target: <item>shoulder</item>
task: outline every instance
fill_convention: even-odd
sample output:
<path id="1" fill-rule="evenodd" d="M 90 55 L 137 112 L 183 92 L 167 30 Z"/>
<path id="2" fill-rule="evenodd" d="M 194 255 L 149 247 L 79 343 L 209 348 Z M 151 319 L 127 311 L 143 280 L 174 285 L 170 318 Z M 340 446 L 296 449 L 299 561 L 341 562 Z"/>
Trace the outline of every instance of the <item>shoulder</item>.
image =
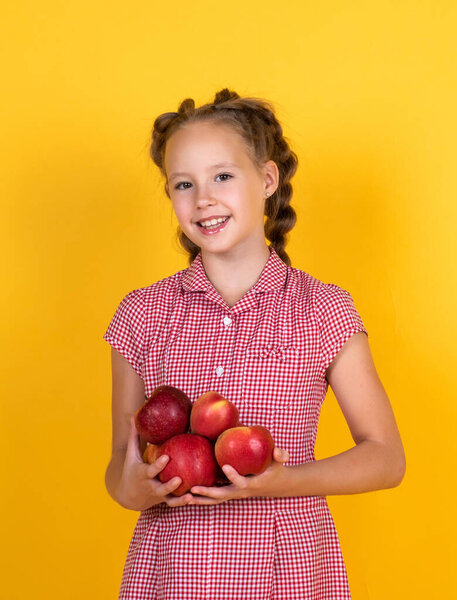
<path id="1" fill-rule="evenodd" d="M 319 311 L 329 306 L 333 303 L 345 298 L 350 295 L 348 291 L 334 283 L 326 283 L 307 272 L 294 267 L 289 267 L 289 274 L 294 295 L 299 301 L 308 303 L 315 309 Z"/>
<path id="2" fill-rule="evenodd" d="M 122 302 L 128 305 L 142 305 L 143 308 L 156 305 L 165 305 L 171 301 L 180 290 L 181 277 L 185 269 L 174 274 L 157 281 L 152 284 L 134 289 L 128 292 L 124 297 Z"/>
<path id="3" fill-rule="evenodd" d="M 339 327 L 350 322 L 360 322 L 360 317 L 351 294 L 348 290 L 334 283 L 327 283 L 305 271 L 295 268 L 289 267 L 290 285 L 290 297 L 294 308 L 295 316 L 304 320 L 307 326 L 313 323 L 320 328 L 328 326 L 332 328 L 337 325 Z"/>
<path id="4" fill-rule="evenodd" d="M 181 277 L 185 269 L 159 280 L 150 285 L 136 288 L 126 293 L 118 308 L 118 315 L 121 316 L 130 323 L 131 327 L 143 329 L 145 337 L 156 336 L 169 320 L 181 296 Z"/>
<path id="5" fill-rule="evenodd" d="M 177 272 L 156 282 L 149 286 L 142 288 L 144 297 L 145 306 L 154 306 L 161 305 L 165 306 L 173 303 L 176 297 L 181 291 L 181 278 L 186 269 Z"/>
<path id="6" fill-rule="evenodd" d="M 183 270 L 157 281 L 150 285 L 136 288 L 125 294 L 116 311 L 110 325 L 110 329 L 121 328 L 125 333 L 126 331 L 142 340 L 142 343 L 147 345 L 158 336 L 169 321 L 181 293 L 180 281 Z"/>

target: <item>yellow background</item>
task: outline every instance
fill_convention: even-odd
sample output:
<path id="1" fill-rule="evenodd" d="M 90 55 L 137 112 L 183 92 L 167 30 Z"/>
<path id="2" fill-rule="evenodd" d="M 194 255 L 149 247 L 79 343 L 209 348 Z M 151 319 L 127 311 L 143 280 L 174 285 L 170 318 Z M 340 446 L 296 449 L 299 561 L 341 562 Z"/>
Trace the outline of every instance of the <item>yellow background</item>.
<path id="1" fill-rule="evenodd" d="M 117 597 L 125 555 L 138 514 L 114 504 L 104 488 L 104 471 L 109 460 L 111 437 L 111 392 L 110 347 L 101 337 L 125 293 L 152 283 L 188 265 L 174 238 L 177 224 L 157 172 L 147 154 L 150 129 L 157 114 L 175 110 L 186 96 L 205 103 L 222 87 L 271 100 L 301 163 L 294 182 L 294 204 L 299 218 L 287 248 L 293 265 L 350 291 L 365 324 L 378 372 L 392 403 L 406 451 L 408 472 L 399 488 L 357 495 L 327 497 L 340 537 L 354 599 L 450 598 L 455 592 L 456 531 L 455 508 L 456 403 L 452 376 L 456 363 L 456 105 L 456 3 L 451 0 L 287 2 L 232 0 L 228 3 L 205 1 L 171 3 L 103 1 L 3 1 L 0 40 L 2 62 L 0 187 L 1 201 L 0 229 L 2 342 L 2 508 L 4 515 L 1 599 L 112 599 Z M 322 411 L 316 451 L 317 459 L 338 453 L 354 444 L 330 389 Z"/>

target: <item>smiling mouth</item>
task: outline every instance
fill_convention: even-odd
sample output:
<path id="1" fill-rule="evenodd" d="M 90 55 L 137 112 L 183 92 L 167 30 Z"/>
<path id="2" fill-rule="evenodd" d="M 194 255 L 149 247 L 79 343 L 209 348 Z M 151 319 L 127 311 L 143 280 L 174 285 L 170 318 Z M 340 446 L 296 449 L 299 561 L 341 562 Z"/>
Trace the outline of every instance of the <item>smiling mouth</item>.
<path id="1" fill-rule="evenodd" d="M 207 226 L 202 225 L 200 222 L 197 222 L 197 225 L 202 228 L 208 230 L 216 229 L 225 223 L 230 217 L 228 215 L 225 219 L 214 224 Z"/>

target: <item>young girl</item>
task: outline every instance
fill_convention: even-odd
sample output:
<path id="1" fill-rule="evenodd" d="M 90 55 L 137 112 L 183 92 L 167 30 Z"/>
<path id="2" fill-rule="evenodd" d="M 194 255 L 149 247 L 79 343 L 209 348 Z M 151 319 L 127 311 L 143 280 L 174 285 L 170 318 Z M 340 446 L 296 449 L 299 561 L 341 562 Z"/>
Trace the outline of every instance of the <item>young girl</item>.
<path id="1" fill-rule="evenodd" d="M 350 599 L 346 571 L 335 526 L 326 501 L 326 495 L 351 494 L 398 486 L 405 473 L 404 451 L 390 403 L 374 366 L 365 328 L 349 292 L 293 267 L 285 250 L 286 236 L 296 222 L 290 181 L 297 168 L 297 156 L 288 146 L 270 103 L 224 89 L 216 94 L 214 103 L 195 108 L 193 99 L 183 100 L 178 111 L 159 115 L 154 124 L 150 154 L 165 178 L 165 190 L 179 222 L 179 242 L 189 254 L 189 268 L 125 295 L 103 338 L 112 346 L 113 420 L 112 456 L 106 472 L 106 486 L 113 499 L 127 509 L 141 511 L 130 543 L 121 582 L 119 599 L 178 600 L 237 600 Z M 149 466 L 141 460 L 145 445 L 137 433 L 132 416 L 157 386 L 166 384 L 178 387 L 194 402 L 201 394 L 214 389 L 238 406 L 242 424 L 266 426 L 276 443 L 272 464 L 260 475 L 242 476 L 228 465 L 223 469 L 230 483 L 224 486 L 196 487 L 179 497 L 170 493 L 181 484 L 178 477 L 162 485 L 157 476 L 169 459 L 164 456 Z M 355 446 L 338 455 L 315 461 L 314 449 L 320 409 L 330 383 L 353 436 Z"/>

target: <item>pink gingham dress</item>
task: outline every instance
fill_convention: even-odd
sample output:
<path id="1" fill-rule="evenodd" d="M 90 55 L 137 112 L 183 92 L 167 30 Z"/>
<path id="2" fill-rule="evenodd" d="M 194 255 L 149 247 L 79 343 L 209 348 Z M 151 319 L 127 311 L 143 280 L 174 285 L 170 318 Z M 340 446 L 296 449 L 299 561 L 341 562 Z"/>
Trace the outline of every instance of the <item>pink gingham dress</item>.
<path id="1" fill-rule="evenodd" d="M 229 307 L 208 279 L 199 253 L 189 267 L 146 287 L 133 290 L 123 297 L 103 338 L 124 356 L 144 381 L 146 397 L 159 385 L 168 384 L 182 389 L 193 402 L 206 391 L 216 390 L 237 405 L 243 425 L 264 425 L 272 434 L 276 446 L 289 451 L 291 465 L 314 461 L 314 448 L 321 405 L 327 393 L 326 369 L 346 341 L 357 332 L 368 334 L 356 309 L 351 294 L 334 284 L 325 284 L 303 271 L 285 264 L 270 245 L 270 256 L 257 282 L 234 306 Z M 346 570 L 336 529 L 325 496 L 294 496 L 281 498 L 254 497 L 232 500 L 209 506 L 190 505 L 171 508 L 164 502 L 141 511 L 128 548 L 119 594 L 119 600 L 333 600 L 350 598 Z"/>

